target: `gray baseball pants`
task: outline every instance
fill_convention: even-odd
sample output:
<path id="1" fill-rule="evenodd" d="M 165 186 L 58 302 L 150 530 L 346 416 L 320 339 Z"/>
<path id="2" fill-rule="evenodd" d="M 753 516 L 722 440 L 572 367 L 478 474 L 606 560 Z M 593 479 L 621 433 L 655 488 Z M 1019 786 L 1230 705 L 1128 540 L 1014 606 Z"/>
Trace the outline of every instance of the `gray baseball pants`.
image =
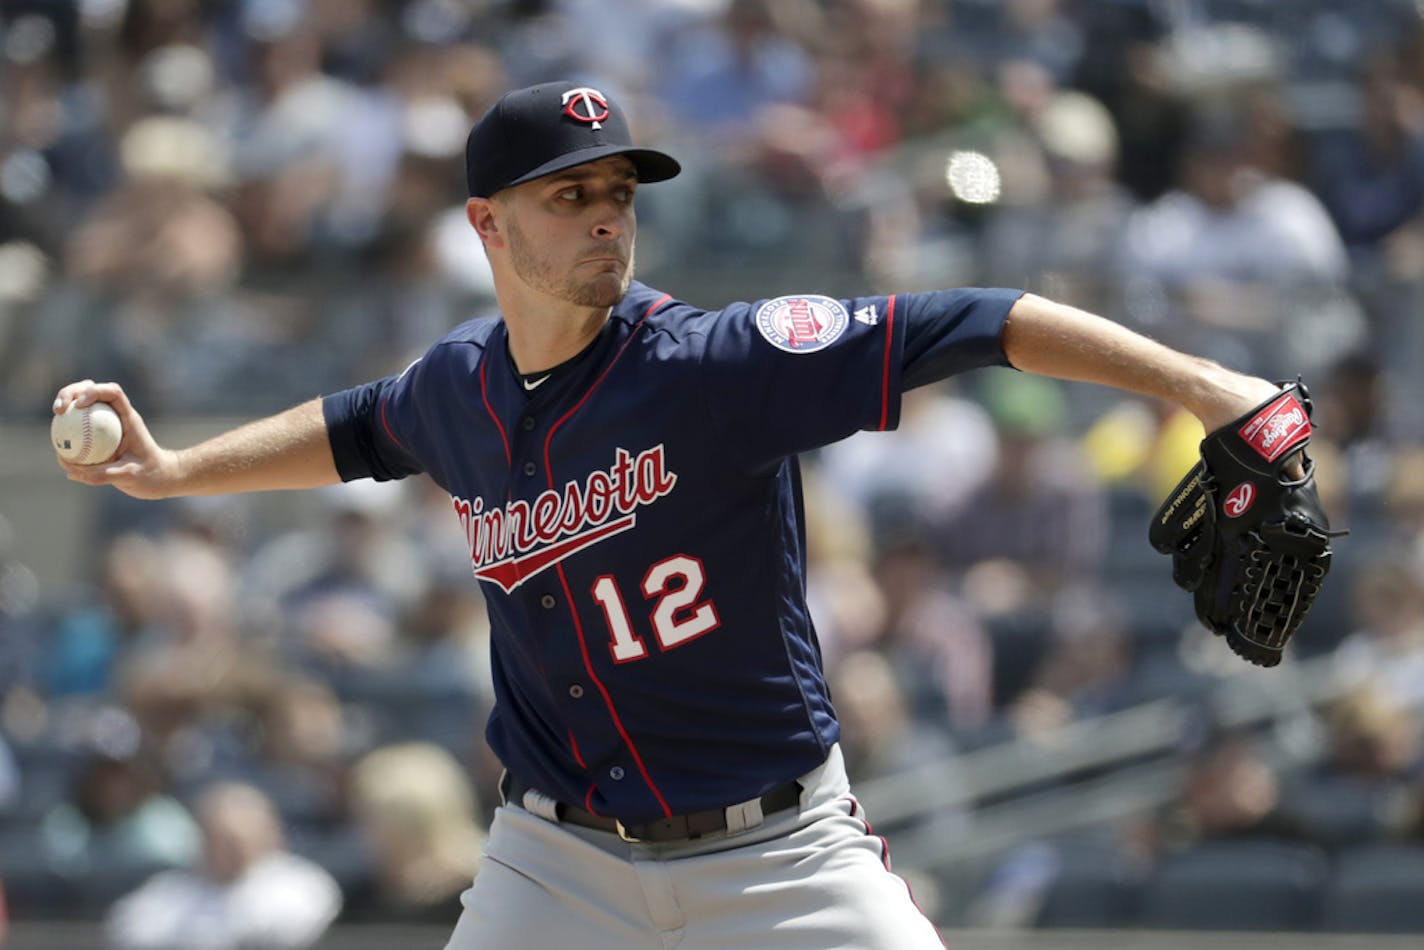
<path id="1" fill-rule="evenodd" d="M 498 808 L 473 886 L 462 895 L 463 910 L 446 950 L 759 950 L 944 950 L 936 929 L 917 909 L 906 884 L 889 870 L 885 841 L 873 835 L 850 791 L 838 746 L 824 764 L 802 778 L 801 808 L 770 816 L 761 826 L 732 836 L 722 833 L 683 843 L 627 843 L 614 834 L 549 820 L 510 802 Z"/>

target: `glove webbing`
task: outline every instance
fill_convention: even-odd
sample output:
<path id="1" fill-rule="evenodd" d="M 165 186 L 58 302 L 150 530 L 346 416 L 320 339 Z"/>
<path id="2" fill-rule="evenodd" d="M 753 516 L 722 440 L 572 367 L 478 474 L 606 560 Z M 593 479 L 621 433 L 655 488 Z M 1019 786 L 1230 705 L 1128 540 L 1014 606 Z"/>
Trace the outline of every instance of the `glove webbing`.
<path id="1" fill-rule="evenodd" d="M 1247 561 L 1240 596 L 1243 607 L 1227 638 L 1232 649 L 1244 658 L 1259 665 L 1274 666 L 1280 662 L 1283 648 L 1318 595 L 1326 570 L 1321 564 L 1302 560 L 1290 553 L 1271 553 L 1257 532 L 1249 532 L 1246 537 Z"/>

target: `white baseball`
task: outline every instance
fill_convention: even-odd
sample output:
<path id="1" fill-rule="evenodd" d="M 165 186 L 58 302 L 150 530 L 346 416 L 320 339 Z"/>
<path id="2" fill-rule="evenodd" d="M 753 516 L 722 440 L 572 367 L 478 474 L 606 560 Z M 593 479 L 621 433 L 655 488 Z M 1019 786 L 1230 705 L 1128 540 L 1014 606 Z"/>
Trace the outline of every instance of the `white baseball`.
<path id="1" fill-rule="evenodd" d="M 72 464 L 91 465 L 106 462 L 116 453 L 123 434 L 122 424 L 115 410 L 107 403 L 98 402 L 79 409 L 72 405 L 63 413 L 54 416 L 51 425 L 52 443 L 60 458 Z"/>

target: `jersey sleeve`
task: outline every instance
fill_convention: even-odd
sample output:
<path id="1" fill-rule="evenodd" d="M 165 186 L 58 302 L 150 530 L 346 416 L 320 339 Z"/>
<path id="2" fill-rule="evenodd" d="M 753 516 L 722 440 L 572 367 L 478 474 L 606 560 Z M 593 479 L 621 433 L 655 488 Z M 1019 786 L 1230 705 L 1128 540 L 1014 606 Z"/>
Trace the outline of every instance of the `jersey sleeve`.
<path id="1" fill-rule="evenodd" d="M 822 447 L 860 430 L 887 430 L 898 426 L 900 395 L 905 389 L 975 367 L 1006 363 L 999 338 L 1005 317 L 1020 292 L 1004 290 L 961 290 L 837 300 L 817 295 L 791 296 L 728 308 L 713 322 L 702 353 L 702 378 L 707 381 L 708 412 L 718 433 L 725 433 L 729 450 L 745 450 L 745 462 L 753 469 L 773 464 L 787 455 Z"/>
<path id="2" fill-rule="evenodd" d="M 380 481 L 397 479 L 423 472 L 424 467 L 412 451 L 410 437 L 400 432 L 410 415 L 400 409 L 411 404 L 410 391 L 417 379 L 417 362 L 400 375 L 388 377 L 323 397 L 323 412 L 336 466 L 343 482 L 368 477 Z"/>
<path id="3" fill-rule="evenodd" d="M 964 371 L 989 366 L 1010 366 L 1002 346 L 1002 330 L 1012 307 L 1023 294 L 1022 290 L 999 288 L 970 288 L 904 295 L 905 334 L 902 389 L 908 390 L 939 381 Z"/>

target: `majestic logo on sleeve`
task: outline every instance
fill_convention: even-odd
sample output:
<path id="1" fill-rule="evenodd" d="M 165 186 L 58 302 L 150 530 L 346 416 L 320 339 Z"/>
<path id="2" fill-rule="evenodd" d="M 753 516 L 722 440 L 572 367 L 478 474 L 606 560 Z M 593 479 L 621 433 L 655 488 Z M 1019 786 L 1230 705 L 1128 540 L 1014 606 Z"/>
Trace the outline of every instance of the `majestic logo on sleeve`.
<path id="1" fill-rule="evenodd" d="M 562 94 L 563 114 L 578 121 L 590 124 L 594 131 L 602 128 L 601 123 L 608 118 L 610 113 L 606 98 L 600 91 L 587 87 L 578 87 Z"/>
<path id="2" fill-rule="evenodd" d="M 1239 435 L 1247 442 L 1267 461 L 1274 461 L 1290 449 L 1305 441 L 1311 435 L 1311 426 L 1305 409 L 1292 393 L 1286 393 L 1263 409 L 1239 430 Z"/>
<path id="3" fill-rule="evenodd" d="M 486 509 L 484 499 L 452 499 L 469 545 L 475 578 L 492 582 L 508 594 L 530 578 L 578 552 L 635 526 L 637 509 L 671 493 L 678 477 L 666 467 L 662 443 L 635 456 L 619 447 L 611 468 L 591 473 L 582 484 L 570 480 L 560 492 L 550 488 L 532 501 L 514 500 L 499 508 Z"/>
<path id="4" fill-rule="evenodd" d="M 756 312 L 756 324 L 763 337 L 778 349 L 794 353 L 810 353 L 827 347 L 842 335 L 849 323 L 849 315 L 842 303 L 827 296 L 782 296 L 764 303 Z"/>

